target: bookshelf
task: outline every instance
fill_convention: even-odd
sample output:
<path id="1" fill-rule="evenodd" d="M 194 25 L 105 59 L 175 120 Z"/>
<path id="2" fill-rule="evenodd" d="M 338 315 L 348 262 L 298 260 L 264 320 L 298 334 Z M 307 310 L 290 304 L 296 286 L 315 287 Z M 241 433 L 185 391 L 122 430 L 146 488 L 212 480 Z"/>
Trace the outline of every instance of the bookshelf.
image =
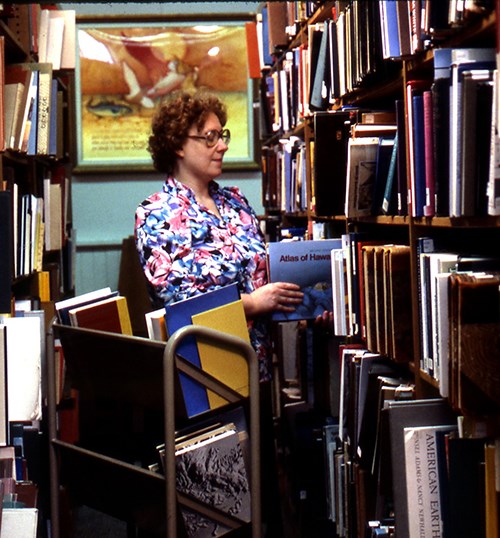
<path id="1" fill-rule="evenodd" d="M 3 329 L 2 352 L 6 375 L 0 391 L 2 402 L 7 402 L 7 414 L 2 426 L 7 428 L 7 437 L 3 442 L 7 447 L 17 443 L 16 457 L 21 467 L 15 477 L 17 489 L 24 483 L 33 485 L 37 495 L 35 524 L 41 537 L 46 535 L 49 516 L 49 481 L 46 455 L 46 408 L 47 402 L 45 369 L 47 352 L 46 331 L 53 316 L 55 301 L 73 293 L 73 241 L 70 180 L 73 160 L 73 92 L 74 68 L 65 64 L 54 68 L 52 63 L 40 61 L 42 41 L 38 30 L 41 15 L 46 9 L 39 3 L 7 3 L 0 7 L 0 195 L 2 206 L 0 213 L 1 256 L 0 269 L 0 323 Z M 30 397 L 36 397 L 39 406 L 36 411 L 12 414 L 13 410 L 22 408 Z M 16 364 L 22 357 L 26 362 L 22 373 L 16 373 Z M 23 464 L 28 471 L 20 472 Z M 12 517 L 19 517 L 14 509 Z"/>
<path id="2" fill-rule="evenodd" d="M 483 271 L 498 280 L 498 245 L 500 225 L 497 203 L 489 194 L 497 176 L 497 157 L 491 143 L 498 90 L 492 78 L 498 62 L 498 2 L 469 6 L 470 11 L 452 12 L 450 3 L 336 1 L 319 3 L 281 2 L 281 20 L 286 20 L 286 40 L 272 37 L 281 35 L 272 24 L 269 2 L 261 5 L 261 15 L 270 28 L 268 59 L 263 61 L 260 98 L 262 147 L 263 201 L 266 210 L 268 238 L 275 241 L 290 235 L 292 229 L 306 239 L 349 237 L 348 259 L 357 241 L 372 241 L 384 246 L 389 261 L 389 244 L 405 245 L 405 277 L 393 288 L 407 291 L 396 312 L 410 316 L 410 343 L 405 346 L 405 358 L 391 357 L 401 375 L 414 387 L 414 399 L 442 398 L 463 426 L 462 437 L 482 438 L 485 445 L 498 441 L 499 393 L 490 389 L 486 378 L 493 376 L 493 360 L 482 355 L 497 355 L 498 339 L 485 336 L 489 327 L 498 327 L 498 317 L 473 318 L 473 302 L 466 304 L 462 287 L 438 290 L 434 275 L 444 263 L 442 253 L 458 255 L 453 271 Z M 314 348 L 313 355 L 329 354 L 331 367 L 328 373 L 330 400 L 325 407 L 318 396 L 308 407 L 326 414 L 325 420 L 340 420 L 338 402 L 331 394 L 342 390 L 339 379 L 344 346 L 357 346 L 386 358 L 399 314 L 390 318 L 390 288 L 372 284 L 384 306 L 381 319 L 374 319 L 378 339 L 367 340 L 362 317 L 371 314 L 365 303 L 360 305 L 359 282 L 366 286 L 374 265 L 360 279 L 358 270 L 344 261 L 347 274 L 345 307 L 352 323 L 352 313 L 357 314 L 354 325 Z M 372 132 L 375 125 L 362 115 L 374 111 L 393 112 L 399 147 L 394 153 L 398 190 L 389 210 L 363 206 L 363 212 L 345 211 L 350 191 L 349 172 L 356 171 L 357 190 L 367 184 L 371 203 L 379 156 L 358 158 L 348 144 L 356 137 L 382 135 L 357 133 L 358 124 L 367 123 Z M 452 64 L 459 66 L 464 50 L 488 49 L 488 58 L 480 66 L 489 71 L 476 99 L 487 104 L 483 111 L 463 112 L 463 121 L 476 121 L 472 130 L 455 123 L 455 136 L 450 136 L 449 119 L 439 115 L 450 106 L 438 101 L 443 54 L 457 49 Z M 342 536 L 365 536 L 367 521 L 380 521 L 383 513 L 372 502 L 381 500 L 377 487 L 351 445 L 345 453 L 337 447 L 334 457 L 350 468 L 351 485 L 335 493 L 345 496 L 346 511 L 341 515 L 326 507 L 316 519 L 328 520 L 323 527 Z M 415 133 L 416 99 L 427 91 L 436 108 L 430 110 L 430 127 L 429 150 L 416 144 L 421 134 Z M 382 20 L 392 8 L 398 11 L 394 28 L 399 28 L 398 53 L 386 53 Z M 419 35 L 409 33 L 415 5 L 434 22 L 433 31 L 423 23 Z M 467 356 L 461 348 L 467 330 L 453 315 L 460 311 L 461 321 L 469 316 L 479 333 L 468 341 Z M 322 68 L 323 93 L 313 106 L 310 96 Z M 498 508 L 482 519 L 489 531 L 498 528 Z M 278 326 L 278 354 L 285 349 L 290 330 Z M 334 51 L 322 67 L 321 42 L 327 32 L 330 39 L 325 46 Z M 406 519 L 399 509 L 395 519 L 396 530 L 407 536 Z M 282 394 L 280 411 L 286 418 L 295 404 Z M 481 168 L 469 175 L 470 162 L 465 156 L 475 154 Z M 371 162 L 370 183 L 359 172 Z M 462 181 L 465 189 L 473 186 L 468 195 L 453 191 Z M 394 275 L 391 269 L 382 270 L 388 287 Z M 443 161 L 444 154 L 458 163 L 455 169 Z M 424 175 L 436 181 L 419 188 Z M 418 170 L 428 162 L 433 163 L 421 177 Z M 277 3 L 272 4 L 274 20 L 279 20 Z M 368 256 L 369 247 L 362 247 L 356 255 Z M 348 507 L 357 502 L 358 519 Z M 322 470 L 335 478 L 329 464 Z M 435 253 L 424 253 L 429 241 Z M 286 469 L 298 481 L 293 465 Z M 449 141 L 451 150 L 443 146 L 443 135 Z M 483 376 L 466 369 L 483 369 Z M 498 491 L 489 501 L 498 504 Z M 290 449 L 294 436 L 283 443 Z M 470 61 L 466 69 L 480 68 Z M 456 73 L 462 68 L 445 66 Z M 422 157 L 413 156 L 422 147 Z M 454 82 L 446 81 L 448 92 Z M 303 175 L 294 172 L 305 167 Z M 432 266 L 432 278 L 427 275 Z"/>

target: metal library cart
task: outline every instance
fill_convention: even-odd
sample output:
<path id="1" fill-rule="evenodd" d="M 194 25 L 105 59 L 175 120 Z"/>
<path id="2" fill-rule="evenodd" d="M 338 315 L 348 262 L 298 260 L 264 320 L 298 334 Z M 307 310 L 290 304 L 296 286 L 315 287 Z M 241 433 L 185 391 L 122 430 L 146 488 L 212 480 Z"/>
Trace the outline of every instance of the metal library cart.
<path id="1" fill-rule="evenodd" d="M 259 380 L 257 357 L 251 345 L 239 338 L 204 327 L 193 325 L 184 327 L 175 332 L 166 343 L 145 338 L 67 326 L 53 323 L 48 332 L 47 384 L 49 440 L 51 523 L 53 538 L 61 538 L 61 486 L 78 497 L 79 502 L 126 522 L 128 535 L 133 536 L 137 527 L 160 537 L 177 538 L 179 531 L 179 503 L 183 501 L 176 491 L 175 473 L 176 469 L 175 453 L 176 407 L 180 404 L 176 377 L 180 371 L 199 382 L 232 404 L 247 403 L 249 411 L 251 520 L 249 524 L 252 538 L 261 538 L 260 474 Z M 249 398 L 244 397 L 175 354 L 179 344 L 188 337 L 231 349 L 244 357 L 248 364 L 249 376 Z M 88 430 L 95 433 L 95 428 L 108 439 L 104 444 L 88 435 L 84 442 L 70 442 L 61 439 L 58 430 L 58 416 L 56 357 L 53 345 L 58 338 L 64 347 L 64 359 L 71 384 L 86 398 L 79 407 L 80 424 L 95 421 Z M 137 450 L 133 429 L 128 429 L 112 414 L 114 405 L 123 411 L 130 408 L 133 424 L 145 419 L 136 415 L 138 410 L 152 412 L 159 432 L 165 437 L 165 476 L 130 462 L 131 450 Z M 205 505 L 208 514 L 232 529 L 238 527 L 236 522 Z M 106 402 L 112 402 L 110 409 L 99 403 L 105 395 Z M 85 417 L 85 405 L 91 406 Z"/>

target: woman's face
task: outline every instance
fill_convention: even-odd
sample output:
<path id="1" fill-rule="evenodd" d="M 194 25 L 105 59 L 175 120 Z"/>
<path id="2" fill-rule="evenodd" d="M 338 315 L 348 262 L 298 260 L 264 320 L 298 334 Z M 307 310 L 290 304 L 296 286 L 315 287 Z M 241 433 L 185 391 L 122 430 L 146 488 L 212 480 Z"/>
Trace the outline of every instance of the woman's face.
<path id="1" fill-rule="evenodd" d="M 211 131 L 222 131 L 222 126 L 218 118 L 214 113 L 210 113 L 207 118 L 206 122 L 199 131 L 195 124 L 189 129 L 187 137 L 182 149 L 179 153 L 179 166 L 192 177 L 209 181 L 213 180 L 221 174 L 223 158 L 225 153 L 228 149 L 228 145 L 224 142 L 222 138 L 218 139 L 214 146 L 208 148 L 205 136 Z"/>

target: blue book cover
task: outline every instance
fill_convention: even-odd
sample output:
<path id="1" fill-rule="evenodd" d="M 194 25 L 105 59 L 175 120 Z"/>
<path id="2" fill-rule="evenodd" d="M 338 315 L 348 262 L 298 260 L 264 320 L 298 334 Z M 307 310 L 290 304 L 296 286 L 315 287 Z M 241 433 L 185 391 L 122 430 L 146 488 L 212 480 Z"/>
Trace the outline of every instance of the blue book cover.
<path id="1" fill-rule="evenodd" d="M 415 191 L 415 206 L 413 209 L 413 216 L 420 217 L 424 215 L 425 195 L 425 188 L 426 184 L 425 177 L 425 157 L 424 120 L 423 99 L 422 95 L 414 95 L 412 99 L 413 101 L 413 119 L 414 141 L 414 155 L 415 177 L 415 183 L 414 187 Z"/>
<path id="2" fill-rule="evenodd" d="M 236 283 L 212 291 L 203 293 L 175 303 L 170 304 L 165 307 L 165 320 L 167 332 L 170 337 L 179 329 L 192 324 L 192 316 L 223 305 L 239 300 L 240 296 Z M 187 416 L 191 417 L 210 410 L 209 402 L 206 388 L 180 371 L 179 375 Z M 178 345 L 177 354 L 197 367 L 202 368 L 195 337 L 187 337 Z"/>
<path id="3" fill-rule="evenodd" d="M 270 282 L 292 282 L 298 284 L 304 293 L 304 301 L 292 313 L 274 312 L 272 318 L 276 321 L 301 320 L 306 319 L 314 319 L 325 311 L 333 311 L 331 264 L 331 250 L 335 248 L 342 248 L 341 237 L 332 239 L 295 241 L 270 242 L 267 246 L 267 258 Z"/>

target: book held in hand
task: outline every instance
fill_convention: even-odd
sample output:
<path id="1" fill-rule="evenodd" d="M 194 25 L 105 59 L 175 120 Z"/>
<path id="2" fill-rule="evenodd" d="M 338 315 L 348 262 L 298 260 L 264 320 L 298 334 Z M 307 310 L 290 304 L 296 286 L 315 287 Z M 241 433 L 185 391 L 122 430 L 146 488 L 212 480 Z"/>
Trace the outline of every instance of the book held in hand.
<path id="1" fill-rule="evenodd" d="M 331 239 L 298 241 L 271 242 L 267 244 L 267 261 L 270 282 L 290 282 L 298 284 L 304 294 L 303 303 L 297 306 L 294 312 L 273 312 L 273 320 L 278 321 L 306 319 L 314 319 L 325 311 L 333 311 L 331 263 L 331 250 L 335 248 L 341 248 L 342 244 L 340 237 Z"/>
<path id="2" fill-rule="evenodd" d="M 212 309 L 226 305 L 240 299 L 239 291 L 236 284 L 233 284 L 203 293 L 175 303 L 170 304 L 165 307 L 165 320 L 168 337 L 171 337 L 178 329 L 194 324 L 193 316 L 206 312 Z M 179 376 L 185 403 L 187 415 L 191 417 L 209 410 L 211 408 L 206 388 L 183 372 L 179 372 Z M 202 365 L 195 336 L 188 336 L 181 341 L 177 349 L 177 354 L 202 370 Z"/>

